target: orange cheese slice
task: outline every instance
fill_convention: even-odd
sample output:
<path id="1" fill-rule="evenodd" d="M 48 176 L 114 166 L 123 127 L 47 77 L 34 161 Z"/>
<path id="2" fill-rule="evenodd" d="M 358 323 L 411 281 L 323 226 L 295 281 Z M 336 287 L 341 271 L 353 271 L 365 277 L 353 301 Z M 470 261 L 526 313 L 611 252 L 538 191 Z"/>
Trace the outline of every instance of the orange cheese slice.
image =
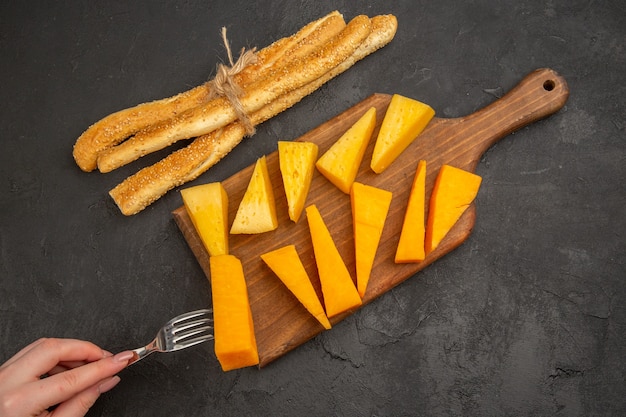
<path id="1" fill-rule="evenodd" d="M 329 318 L 350 310 L 361 305 L 362 301 L 346 266 L 319 211 L 314 204 L 305 209 L 309 226 L 315 258 L 322 289 L 326 313 Z"/>
<path id="2" fill-rule="evenodd" d="M 477 194 L 482 180 L 480 176 L 458 168 L 447 165 L 443 165 L 438 173 L 431 196 L 430 202 L 428 219 L 425 236 L 425 250 L 427 254 L 435 249 L 473 201 Z"/>
<path id="3" fill-rule="evenodd" d="M 217 358 L 223 370 L 227 371 L 249 366 L 257 365 L 259 361 L 253 322 L 242 265 L 239 259 L 232 255 L 210 256 L 210 268 L 213 308 L 214 322 L 214 332 L 215 340 L 214 347 Z"/>
<path id="4" fill-rule="evenodd" d="M 357 289 L 360 296 L 364 296 L 369 280 L 392 197 L 392 192 L 354 181 L 351 192 L 351 201 L 353 221 L 353 229 L 355 245 L 355 253 L 357 284 Z"/>
<path id="5" fill-rule="evenodd" d="M 261 255 L 261 258 L 295 296 L 300 302 L 322 325 L 326 329 L 330 329 L 331 325 L 299 256 L 294 245 L 288 245 Z"/>
<path id="6" fill-rule="evenodd" d="M 395 256 L 395 263 L 407 263 L 420 262 L 425 259 L 425 190 L 426 168 L 426 161 L 420 160 L 418 164 L 412 185 L 406 209 L 398 245 Z"/>

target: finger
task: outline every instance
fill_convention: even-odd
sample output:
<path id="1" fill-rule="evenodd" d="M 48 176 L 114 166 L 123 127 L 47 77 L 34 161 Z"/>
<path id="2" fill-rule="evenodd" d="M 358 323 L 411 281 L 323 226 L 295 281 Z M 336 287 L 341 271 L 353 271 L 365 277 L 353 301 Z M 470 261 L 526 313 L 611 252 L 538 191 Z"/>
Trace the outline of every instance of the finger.
<path id="1" fill-rule="evenodd" d="M 64 361 L 55 366 L 54 368 L 47 372 L 48 375 L 52 375 L 82 366 L 83 366 L 91 362 L 83 361 Z M 112 354 L 105 354 L 105 357 L 112 356 Z"/>
<path id="2" fill-rule="evenodd" d="M 54 375 L 47 378 L 35 381 L 28 385 L 27 390 L 30 395 L 25 394 L 25 398 L 29 399 L 31 409 L 44 409 L 52 405 L 58 404 L 67 401 L 76 395 L 98 384 L 99 382 L 116 374 L 127 366 L 128 362 L 133 356 L 133 352 L 123 352 L 113 357 L 108 357 L 95 362 Z"/>
<path id="3" fill-rule="evenodd" d="M 84 416 L 94 404 L 101 394 L 107 392 L 113 388 L 119 383 L 120 379 L 118 376 L 113 376 L 102 380 L 96 385 L 90 387 L 74 396 L 68 400 L 60 404 L 49 416 L 60 417 Z"/>
<path id="4" fill-rule="evenodd" d="M 61 362 L 51 370 L 46 373 L 49 375 L 53 375 L 57 373 L 62 372 L 85 365 L 90 362 L 86 361 L 64 361 Z M 114 355 L 111 352 L 104 350 L 104 357 L 109 357 Z M 102 358 L 98 358 L 98 360 L 100 359 Z"/>
<path id="5" fill-rule="evenodd" d="M 31 348 L 23 352 L 18 359 L 14 361 L 7 367 L 6 372 L 12 373 L 15 378 L 19 378 L 23 381 L 31 381 L 38 378 L 52 369 L 60 363 L 77 361 L 92 362 L 101 359 L 105 357 L 105 353 L 101 348 L 90 342 L 72 339 L 60 339 L 50 338 L 48 339 L 43 339 L 38 343 L 34 344 Z"/>
<path id="6" fill-rule="evenodd" d="M 74 368 L 79 367 L 77 366 L 66 366 L 61 364 L 56 366 L 49 371 L 41 377 L 46 377 L 58 374 L 59 373 L 67 371 Z M 79 366 L 85 365 L 87 363 L 83 363 L 83 364 Z"/>
<path id="7" fill-rule="evenodd" d="M 46 375 L 49 376 L 57 374 L 61 372 L 64 372 L 68 370 L 83 366 L 90 362 L 84 361 L 64 361 L 66 362 L 61 362 L 56 366 L 47 372 Z M 113 356 L 113 354 L 109 352 L 105 351 L 105 357 Z"/>

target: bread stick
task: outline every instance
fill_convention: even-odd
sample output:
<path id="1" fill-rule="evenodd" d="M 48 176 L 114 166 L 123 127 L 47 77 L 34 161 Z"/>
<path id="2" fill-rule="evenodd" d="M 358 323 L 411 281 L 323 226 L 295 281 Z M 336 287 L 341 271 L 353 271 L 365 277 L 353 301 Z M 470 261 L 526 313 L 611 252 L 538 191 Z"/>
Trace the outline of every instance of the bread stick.
<path id="1" fill-rule="evenodd" d="M 244 111 L 248 114 L 253 113 L 282 95 L 313 81 L 348 58 L 366 38 L 371 32 L 370 20 L 367 16 L 361 15 L 352 19 L 340 33 L 304 57 L 300 57 L 273 71 L 266 77 L 252 83 L 244 88 L 245 92 L 239 99 Z M 124 142 L 101 153 L 97 161 L 100 172 L 108 172 L 133 161 L 149 153 L 163 149 L 179 140 L 194 138 L 225 126 L 237 119 L 236 110 L 225 97 L 219 97 L 203 105 L 191 109 L 171 119 L 149 126 Z"/>
<path id="2" fill-rule="evenodd" d="M 223 128 L 197 138 L 189 145 L 171 154 L 155 164 L 147 167 L 129 177 L 113 189 L 109 193 L 124 215 L 137 214 L 172 189 L 196 178 L 218 162 L 236 146 L 245 137 L 245 129 L 240 122 L 234 122 Z M 392 15 L 382 15 L 371 18 L 371 33 L 353 54 L 343 62 L 316 80 L 284 95 L 251 115 L 252 123 L 258 124 L 289 108 L 329 80 L 347 70 L 358 61 L 386 45 L 394 38 L 397 28 L 397 19 Z"/>
<path id="3" fill-rule="evenodd" d="M 73 156 L 78 166 L 84 171 L 93 171 L 97 166 L 97 158 L 100 152 L 123 141 L 131 135 L 157 122 L 171 118 L 189 109 L 207 102 L 211 94 L 209 83 L 205 83 L 189 90 L 170 97 L 145 103 L 110 114 L 92 125 L 77 139 L 73 149 Z M 321 42 L 325 42 L 345 27 L 345 22 L 342 15 L 336 10 L 327 15 L 306 25 L 292 36 L 283 38 L 257 52 L 257 62 L 247 67 L 241 72 L 235 76 L 235 80 L 239 85 L 247 84 L 259 77 L 265 76 L 270 69 L 280 62 L 308 53 L 317 46 L 310 38 L 316 38 Z"/>

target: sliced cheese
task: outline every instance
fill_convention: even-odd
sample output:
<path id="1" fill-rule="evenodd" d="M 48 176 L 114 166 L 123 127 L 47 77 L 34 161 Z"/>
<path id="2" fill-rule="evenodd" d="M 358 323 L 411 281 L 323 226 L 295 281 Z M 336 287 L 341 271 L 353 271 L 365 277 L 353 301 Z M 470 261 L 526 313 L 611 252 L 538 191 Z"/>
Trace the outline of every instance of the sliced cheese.
<path id="1" fill-rule="evenodd" d="M 261 255 L 261 258 L 295 296 L 306 309 L 316 318 L 325 329 L 330 329 L 331 325 L 320 301 L 294 245 L 288 245 Z"/>
<path id="2" fill-rule="evenodd" d="M 274 196 L 271 182 L 267 168 L 266 157 L 264 156 L 257 160 L 253 173 L 245 193 L 239 206 L 231 228 L 230 233 L 235 234 L 256 234 L 275 230 L 278 226 Z"/>
<path id="3" fill-rule="evenodd" d="M 430 199 L 428 219 L 425 236 L 425 250 L 427 254 L 434 251 L 476 197 L 482 180 L 480 176 L 458 168 L 447 165 L 443 165 L 438 173 Z"/>
<path id="4" fill-rule="evenodd" d="M 435 112 L 430 106 L 415 100 L 395 94 L 393 95 L 382 122 L 374 147 L 370 168 L 376 173 L 380 173 L 387 169 L 391 164 L 415 139 L 423 130 L 434 116 Z"/>
<path id="5" fill-rule="evenodd" d="M 352 208 L 357 282 L 358 294 L 363 298 L 367 287 L 387 215 L 392 198 L 392 192 L 354 181 L 351 192 L 351 204 Z"/>
<path id="6" fill-rule="evenodd" d="M 305 209 L 309 226 L 314 253 L 322 290 L 326 312 L 329 318 L 350 310 L 361 305 L 362 301 L 346 266 L 319 211 L 314 204 Z"/>
<path id="7" fill-rule="evenodd" d="M 203 244 L 210 256 L 229 254 L 228 241 L 228 197 L 226 192 L 221 183 L 217 182 L 185 188 L 181 190 L 181 194 L 185 208 Z"/>
<path id="8" fill-rule="evenodd" d="M 338 188 L 346 194 L 350 193 L 351 186 L 356 177 L 367 147 L 369 143 L 376 124 L 376 110 L 373 106 L 329 148 L 320 158 L 316 164 L 317 169 L 332 183 Z"/>
<path id="9" fill-rule="evenodd" d="M 239 259 L 232 255 L 210 256 L 210 268 L 213 308 L 214 322 L 214 332 L 215 340 L 214 347 L 217 358 L 223 370 L 227 371 L 249 366 L 257 365 L 259 361 L 252 315 L 242 265 Z"/>
<path id="10" fill-rule="evenodd" d="M 309 191 L 313 174 L 314 168 L 318 153 L 318 146 L 310 142 L 295 142 L 279 141 L 278 144 L 279 162 L 281 174 L 288 206 L 288 214 L 290 219 L 296 223 L 299 219 L 301 214 Z"/>
<path id="11" fill-rule="evenodd" d="M 425 257 L 425 199 L 426 161 L 420 160 L 418 164 L 412 185 L 407 205 L 395 258 L 395 263 L 414 263 L 423 261 Z"/>

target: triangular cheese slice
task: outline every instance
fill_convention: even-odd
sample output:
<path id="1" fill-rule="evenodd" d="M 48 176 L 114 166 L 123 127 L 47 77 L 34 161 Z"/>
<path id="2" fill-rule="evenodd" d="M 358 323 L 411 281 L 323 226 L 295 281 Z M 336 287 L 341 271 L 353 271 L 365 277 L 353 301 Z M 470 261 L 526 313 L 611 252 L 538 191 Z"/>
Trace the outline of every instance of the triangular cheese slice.
<path id="1" fill-rule="evenodd" d="M 305 209 L 309 226 L 323 297 L 327 316 L 332 317 L 350 310 L 361 305 L 362 302 L 348 270 L 316 206 L 312 205 Z"/>
<path id="2" fill-rule="evenodd" d="M 229 254 L 228 244 L 228 197 L 226 192 L 221 183 L 217 182 L 185 188 L 180 192 L 187 212 L 205 248 L 210 256 Z"/>
<path id="3" fill-rule="evenodd" d="M 246 191 L 241 201 L 230 231 L 233 234 L 253 234 L 266 232 L 277 229 L 278 224 L 274 196 L 272 186 L 267 168 L 266 157 L 264 156 L 257 160 L 254 170 Z"/>
<path id="4" fill-rule="evenodd" d="M 354 181 L 351 192 L 351 203 L 352 207 L 357 283 L 358 294 L 364 297 L 369 280 L 382 233 L 392 197 L 392 192 L 364 184 Z"/>
<path id="5" fill-rule="evenodd" d="M 482 180 L 480 176 L 458 168 L 443 164 L 436 179 L 430 200 L 428 219 L 425 236 L 425 250 L 427 254 L 436 249 L 443 239 L 476 197 Z"/>
<path id="6" fill-rule="evenodd" d="M 281 174 L 283 181 L 285 193 L 288 205 L 288 213 L 289 217 L 292 221 L 297 222 L 302 212 L 309 190 L 318 153 L 318 147 L 315 143 L 292 141 L 294 142 L 280 141 L 278 143 L 279 162 Z"/>
<path id="7" fill-rule="evenodd" d="M 351 186 L 355 179 L 376 124 L 376 110 L 373 106 L 325 152 L 316 163 L 317 168 L 329 181 L 346 194 L 350 193 Z"/>
<path id="8" fill-rule="evenodd" d="M 381 173 L 405 150 L 422 131 L 434 116 L 435 112 L 430 106 L 415 100 L 395 94 L 393 95 L 382 122 L 374 147 L 371 163 L 371 169 L 376 173 Z"/>
<path id="9" fill-rule="evenodd" d="M 295 296 L 306 309 L 320 322 L 325 329 L 330 329 L 331 325 L 306 271 L 302 263 L 294 245 L 288 245 L 261 255 L 261 258 Z"/>
<path id="10" fill-rule="evenodd" d="M 414 263 L 423 261 L 425 258 L 425 190 L 426 168 L 426 161 L 420 160 L 418 164 L 412 185 L 407 205 L 395 258 L 395 263 Z"/>

